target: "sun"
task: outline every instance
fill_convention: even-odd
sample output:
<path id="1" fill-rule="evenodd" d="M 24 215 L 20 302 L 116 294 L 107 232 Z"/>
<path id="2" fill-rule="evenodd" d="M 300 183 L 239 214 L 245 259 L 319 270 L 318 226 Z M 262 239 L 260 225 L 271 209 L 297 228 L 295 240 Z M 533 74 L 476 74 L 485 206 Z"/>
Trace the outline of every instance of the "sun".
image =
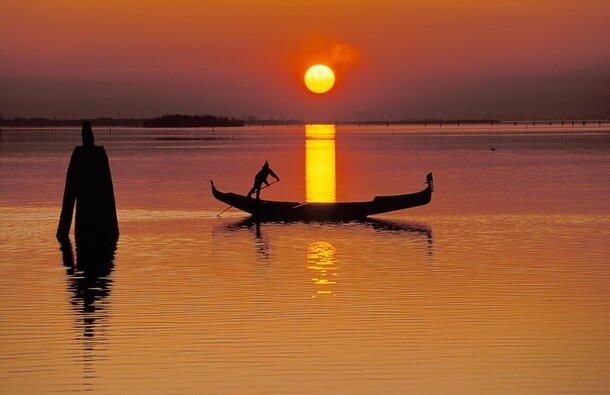
<path id="1" fill-rule="evenodd" d="M 304 76 L 304 80 L 305 84 L 309 90 L 315 93 L 320 94 L 328 92 L 333 86 L 335 82 L 335 75 L 332 69 L 325 65 L 321 64 L 317 64 L 310 67 L 306 72 Z"/>

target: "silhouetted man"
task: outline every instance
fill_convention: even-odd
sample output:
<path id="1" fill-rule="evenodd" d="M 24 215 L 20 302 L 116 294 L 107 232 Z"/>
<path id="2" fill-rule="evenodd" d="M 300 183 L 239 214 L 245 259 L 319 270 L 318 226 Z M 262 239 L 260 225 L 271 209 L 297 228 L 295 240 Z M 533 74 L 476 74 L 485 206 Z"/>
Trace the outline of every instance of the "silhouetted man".
<path id="1" fill-rule="evenodd" d="M 74 207 L 76 203 L 75 226 L 75 238 L 77 246 L 87 244 L 112 243 L 118 241 L 119 233 L 111 173 L 108 160 L 104 147 L 94 145 L 94 138 L 90 122 L 86 121 L 82 125 L 82 146 L 76 146 L 72 154 L 67 173 L 62 208 L 56 236 L 60 241 L 67 239 L 71 225 Z"/>
<path id="2" fill-rule="evenodd" d="M 253 193 L 256 192 L 256 199 L 259 200 L 260 198 L 260 192 L 262 188 L 262 184 L 269 185 L 267 178 L 270 175 L 276 179 L 276 182 L 280 180 L 279 178 L 269 166 L 267 160 L 262 167 L 262 168 L 256 175 L 254 180 L 254 184 L 252 188 L 247 195 L 249 199 Z"/>

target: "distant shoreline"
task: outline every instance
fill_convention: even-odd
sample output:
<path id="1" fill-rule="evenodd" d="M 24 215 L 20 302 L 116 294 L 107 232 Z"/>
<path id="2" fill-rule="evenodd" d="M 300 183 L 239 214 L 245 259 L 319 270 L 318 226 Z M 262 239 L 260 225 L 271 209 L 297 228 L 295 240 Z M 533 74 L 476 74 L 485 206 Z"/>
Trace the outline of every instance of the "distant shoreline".
<path id="1" fill-rule="evenodd" d="M 610 119 L 592 119 L 514 120 L 479 119 L 412 119 L 384 121 L 333 121 L 309 122 L 304 120 L 242 119 L 206 115 L 200 116 L 182 115 L 176 114 L 153 118 L 111 118 L 107 117 L 88 119 L 52 119 L 39 117 L 27 118 L 0 119 L 0 127 L 80 127 L 85 120 L 91 121 L 93 127 L 133 127 L 156 128 L 187 128 L 208 127 L 213 128 L 255 126 L 281 126 L 302 125 L 316 123 L 322 123 L 340 125 L 367 126 L 386 126 L 407 125 L 430 126 L 495 125 L 546 125 L 550 126 L 565 125 L 595 125 L 610 124 Z"/>
<path id="2" fill-rule="evenodd" d="M 224 117 L 218 117 L 211 115 L 196 116 L 189 115 L 175 114 L 173 115 L 166 115 L 155 118 L 109 118 L 109 117 L 89 119 L 51 119 L 39 117 L 29 118 L 0 119 L 0 127 L 80 127 L 84 121 L 90 121 L 94 127 L 136 127 L 157 128 L 170 127 L 175 128 L 182 127 L 186 128 L 195 127 L 235 127 L 244 126 L 243 121 L 237 119 Z"/>

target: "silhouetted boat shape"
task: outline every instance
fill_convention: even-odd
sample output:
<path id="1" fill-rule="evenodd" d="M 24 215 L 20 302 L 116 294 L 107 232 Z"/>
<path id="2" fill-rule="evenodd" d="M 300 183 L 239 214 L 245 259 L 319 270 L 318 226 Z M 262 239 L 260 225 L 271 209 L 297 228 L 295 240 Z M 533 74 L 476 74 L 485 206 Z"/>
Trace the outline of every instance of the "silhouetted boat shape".
<path id="1" fill-rule="evenodd" d="M 414 193 L 389 196 L 377 196 L 373 200 L 361 202 L 309 203 L 258 200 L 237 194 L 221 192 L 215 188 L 213 181 L 211 181 L 212 193 L 216 199 L 250 214 L 258 220 L 295 221 L 301 220 L 326 221 L 338 221 L 364 219 L 368 216 L 378 214 L 424 205 L 431 201 L 433 189 L 433 182 L 432 173 L 429 173 L 426 178 L 427 187 L 421 191 Z"/>

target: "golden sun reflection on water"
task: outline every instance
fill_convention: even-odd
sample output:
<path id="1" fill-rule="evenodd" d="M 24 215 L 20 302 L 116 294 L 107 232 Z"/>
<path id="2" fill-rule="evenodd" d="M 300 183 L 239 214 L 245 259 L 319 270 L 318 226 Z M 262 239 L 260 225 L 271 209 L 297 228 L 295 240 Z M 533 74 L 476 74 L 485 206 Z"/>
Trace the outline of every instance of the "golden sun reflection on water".
<path id="1" fill-rule="evenodd" d="M 335 125 L 314 124 L 305 126 L 306 140 L 305 144 L 306 152 L 306 172 L 305 176 L 306 184 L 306 202 L 336 202 L 336 155 L 335 138 L 336 130 Z M 307 269 L 312 271 L 312 280 L 316 288 L 316 294 L 311 296 L 334 295 L 333 287 L 337 282 L 336 249 L 331 243 L 324 241 L 316 241 L 308 245 L 307 258 Z"/>
<path id="2" fill-rule="evenodd" d="M 312 270 L 312 281 L 316 287 L 316 294 L 311 297 L 315 297 L 318 295 L 336 295 L 333 290 L 333 285 L 337 284 L 337 268 L 336 249 L 331 243 L 323 241 L 317 241 L 308 245 L 307 260 L 307 269 Z"/>
<path id="3" fill-rule="evenodd" d="M 306 172 L 305 176 L 306 184 L 306 202 L 336 202 L 336 196 L 335 137 L 335 125 L 305 125 L 306 140 L 305 144 L 306 152 Z"/>

